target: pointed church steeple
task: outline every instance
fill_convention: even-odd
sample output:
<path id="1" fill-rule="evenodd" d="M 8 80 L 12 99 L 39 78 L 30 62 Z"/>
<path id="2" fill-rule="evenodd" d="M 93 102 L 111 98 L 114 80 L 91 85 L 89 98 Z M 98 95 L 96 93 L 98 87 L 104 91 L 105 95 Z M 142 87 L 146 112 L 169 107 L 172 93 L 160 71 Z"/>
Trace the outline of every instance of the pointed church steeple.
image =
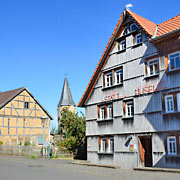
<path id="1" fill-rule="evenodd" d="M 59 100 L 57 111 L 58 109 L 58 120 L 60 124 L 60 121 L 62 114 L 61 115 L 63 108 L 65 108 L 65 107 L 69 109 L 69 111 L 74 112 L 75 114 L 76 110 L 76 106 L 73 100 L 71 92 L 69 86 L 68 82 L 67 77 L 65 77 L 64 82 L 64 83 L 61 95 L 60 102 Z"/>
<path id="2" fill-rule="evenodd" d="M 58 106 L 75 106 L 75 104 L 73 100 L 71 92 L 69 86 L 68 81 L 66 76 L 64 82 L 64 83 L 61 96 L 60 100 L 58 104 Z"/>

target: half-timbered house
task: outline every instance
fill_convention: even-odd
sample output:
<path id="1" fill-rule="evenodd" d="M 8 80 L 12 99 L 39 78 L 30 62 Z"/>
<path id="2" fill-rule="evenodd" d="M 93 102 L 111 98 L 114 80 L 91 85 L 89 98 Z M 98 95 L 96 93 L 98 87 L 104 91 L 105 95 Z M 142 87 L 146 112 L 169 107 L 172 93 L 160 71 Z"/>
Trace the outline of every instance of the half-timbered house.
<path id="1" fill-rule="evenodd" d="M 27 89 L 27 88 L 23 87 L 18 89 L 13 90 L 4 92 L 0 92 L 0 140 L 1 144 L 6 145 L 26 145 L 41 146 L 47 144 L 49 144 L 50 140 L 50 121 L 53 118 L 49 114 Z"/>

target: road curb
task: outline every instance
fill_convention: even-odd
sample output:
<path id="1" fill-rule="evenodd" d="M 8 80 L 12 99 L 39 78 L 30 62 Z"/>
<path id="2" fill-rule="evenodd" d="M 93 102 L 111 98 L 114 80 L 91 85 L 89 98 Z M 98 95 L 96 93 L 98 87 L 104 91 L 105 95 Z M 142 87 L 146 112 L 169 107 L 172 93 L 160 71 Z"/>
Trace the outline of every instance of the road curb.
<path id="1" fill-rule="evenodd" d="M 134 170 L 141 171 L 148 171 L 161 172 L 167 172 L 176 173 L 180 173 L 180 169 L 176 169 L 162 168 L 153 168 L 145 167 L 143 168 L 134 168 Z"/>
<path id="2" fill-rule="evenodd" d="M 70 162 L 70 164 L 79 165 L 90 166 L 101 167 L 115 169 L 121 168 L 118 166 L 107 165 L 99 164 L 95 164 L 88 162 L 72 162 L 74 161 Z"/>

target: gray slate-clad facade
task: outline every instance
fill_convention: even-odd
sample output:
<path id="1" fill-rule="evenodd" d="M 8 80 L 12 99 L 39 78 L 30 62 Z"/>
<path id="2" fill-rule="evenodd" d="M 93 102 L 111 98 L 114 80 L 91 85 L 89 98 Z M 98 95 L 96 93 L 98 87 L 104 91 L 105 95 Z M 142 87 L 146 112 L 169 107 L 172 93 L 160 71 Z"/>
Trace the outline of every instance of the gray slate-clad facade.
<path id="1" fill-rule="evenodd" d="M 180 27 L 164 34 L 157 37 L 157 27 L 154 28 L 154 33 L 150 34 L 143 24 L 145 20 L 141 17 L 129 11 L 125 11 L 122 16 L 107 49 L 109 48 L 109 52 L 106 51 L 104 56 L 99 64 L 95 73 L 78 106 L 86 108 L 86 118 L 87 154 L 88 160 L 93 163 L 114 165 L 121 166 L 121 168 L 148 167 L 180 168 L 180 43 L 179 39 L 180 35 Z M 180 19 L 179 16 L 175 17 Z"/>

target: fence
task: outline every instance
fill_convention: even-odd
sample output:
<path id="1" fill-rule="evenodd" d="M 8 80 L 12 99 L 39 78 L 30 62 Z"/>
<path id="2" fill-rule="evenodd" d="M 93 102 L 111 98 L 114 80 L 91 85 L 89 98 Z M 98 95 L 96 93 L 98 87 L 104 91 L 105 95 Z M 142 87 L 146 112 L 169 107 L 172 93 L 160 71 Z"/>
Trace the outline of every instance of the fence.
<path id="1" fill-rule="evenodd" d="M 33 155 L 37 157 L 42 157 L 41 150 L 41 148 L 32 146 L 7 146 L 1 145 L 0 148 L 0 154 L 3 155 L 1 154 L 10 155 L 25 156 L 31 157 L 29 156 L 32 156 Z"/>

